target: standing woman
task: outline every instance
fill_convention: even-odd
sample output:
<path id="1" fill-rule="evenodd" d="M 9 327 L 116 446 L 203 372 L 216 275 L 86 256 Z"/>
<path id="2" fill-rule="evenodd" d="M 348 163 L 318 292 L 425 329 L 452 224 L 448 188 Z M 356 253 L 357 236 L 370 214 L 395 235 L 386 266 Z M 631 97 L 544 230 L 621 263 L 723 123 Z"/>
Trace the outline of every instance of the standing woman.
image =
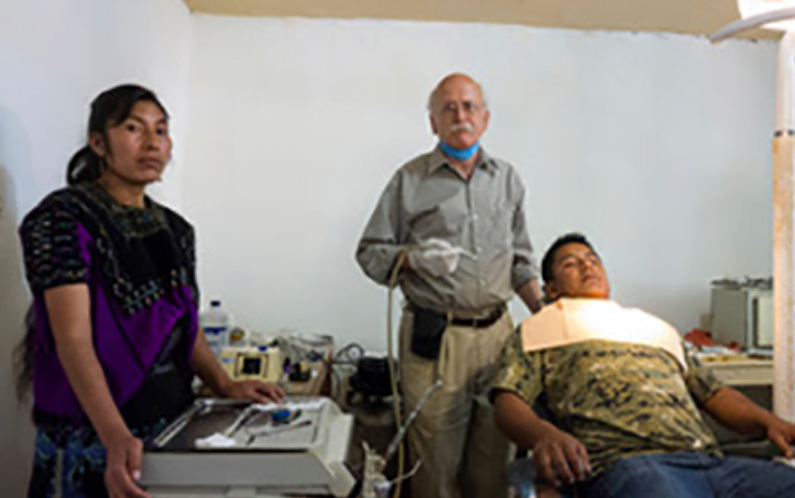
<path id="1" fill-rule="evenodd" d="M 196 285 L 193 229 L 185 219 L 145 195 L 146 186 L 159 180 L 171 156 L 168 114 L 153 92 L 136 85 L 121 85 L 103 92 L 92 102 L 87 145 L 74 155 L 67 168 L 67 187 L 50 194 L 26 216 L 20 228 L 27 277 L 33 296 L 28 331 L 20 349 L 20 394 L 32 384 L 34 397 L 33 418 L 37 431 L 34 466 L 27 496 L 70 498 L 145 498 L 149 496 L 135 484 L 140 475 L 143 443 L 193 402 L 191 383 L 195 372 L 217 395 L 258 401 L 279 400 L 283 393 L 276 387 L 254 381 L 232 382 L 216 360 L 198 324 L 199 296 Z"/>

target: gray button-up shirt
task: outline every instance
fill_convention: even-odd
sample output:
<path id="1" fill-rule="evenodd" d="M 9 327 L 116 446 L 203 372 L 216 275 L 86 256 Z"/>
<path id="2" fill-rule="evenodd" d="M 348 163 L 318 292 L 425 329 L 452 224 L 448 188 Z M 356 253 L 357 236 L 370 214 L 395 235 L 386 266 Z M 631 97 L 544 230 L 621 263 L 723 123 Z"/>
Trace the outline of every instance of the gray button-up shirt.
<path id="1" fill-rule="evenodd" d="M 442 312 L 449 310 L 477 311 L 507 302 L 513 296 L 513 290 L 539 274 L 526 228 L 523 205 L 524 188 L 517 173 L 509 163 L 489 156 L 481 149 L 473 174 L 468 182 L 455 172 L 437 146 L 432 152 L 421 155 L 401 167 L 394 175 L 382 194 L 358 244 L 356 258 L 365 273 L 376 282 L 387 285 L 399 251 L 430 238 L 440 238 L 466 250 L 470 254 L 461 254 L 456 272 L 440 277 L 432 277 L 420 271 L 402 272 L 399 281 L 403 293 L 413 305 Z"/>

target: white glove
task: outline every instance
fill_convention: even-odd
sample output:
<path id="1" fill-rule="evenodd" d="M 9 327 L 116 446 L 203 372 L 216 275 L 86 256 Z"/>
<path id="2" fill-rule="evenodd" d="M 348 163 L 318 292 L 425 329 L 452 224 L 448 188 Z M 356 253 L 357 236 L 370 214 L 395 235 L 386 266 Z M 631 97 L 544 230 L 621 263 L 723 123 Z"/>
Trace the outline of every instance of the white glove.
<path id="1" fill-rule="evenodd" d="M 464 251 L 462 248 L 452 246 L 448 241 L 436 238 L 432 238 L 422 242 L 416 247 L 408 251 L 408 260 L 412 268 L 418 271 L 424 271 L 434 277 L 439 277 L 443 275 L 452 273 L 456 270 L 458 263 L 460 254 Z"/>

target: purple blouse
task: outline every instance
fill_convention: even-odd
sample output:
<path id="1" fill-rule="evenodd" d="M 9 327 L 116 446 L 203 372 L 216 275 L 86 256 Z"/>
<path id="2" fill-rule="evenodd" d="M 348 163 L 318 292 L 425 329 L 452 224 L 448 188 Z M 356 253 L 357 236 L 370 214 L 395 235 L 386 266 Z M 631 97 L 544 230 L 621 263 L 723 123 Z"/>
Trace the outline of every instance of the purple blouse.
<path id="1" fill-rule="evenodd" d="M 198 294 L 195 282 L 195 253 L 193 229 L 181 216 L 147 198 L 144 209 L 120 205 L 95 183 L 86 183 L 53 192 L 26 216 L 20 228 L 27 277 L 34 298 L 35 330 L 33 375 L 34 411 L 78 423 L 86 423 L 86 417 L 58 358 L 44 300 L 44 291 L 62 285 L 86 283 L 90 292 L 94 347 L 114 400 L 120 408 L 142 385 L 149 369 L 178 322 L 185 323 L 191 352 L 198 328 Z"/>

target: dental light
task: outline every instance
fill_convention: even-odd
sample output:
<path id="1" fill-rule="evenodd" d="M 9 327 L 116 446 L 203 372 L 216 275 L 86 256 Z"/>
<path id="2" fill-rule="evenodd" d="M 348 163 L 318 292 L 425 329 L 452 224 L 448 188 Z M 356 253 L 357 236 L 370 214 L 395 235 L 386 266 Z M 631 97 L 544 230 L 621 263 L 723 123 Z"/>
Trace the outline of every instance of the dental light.
<path id="1" fill-rule="evenodd" d="M 795 0 L 738 0 L 738 6 L 742 19 L 721 29 L 709 38 L 715 43 L 750 29 L 759 27 L 785 32 L 779 46 L 777 67 L 775 126 L 773 141 L 773 223 L 774 309 L 774 412 L 787 420 L 795 420 L 795 309 L 793 305 L 795 281 L 795 234 L 793 230 L 795 182 L 793 175 L 793 75 L 795 68 Z"/>

